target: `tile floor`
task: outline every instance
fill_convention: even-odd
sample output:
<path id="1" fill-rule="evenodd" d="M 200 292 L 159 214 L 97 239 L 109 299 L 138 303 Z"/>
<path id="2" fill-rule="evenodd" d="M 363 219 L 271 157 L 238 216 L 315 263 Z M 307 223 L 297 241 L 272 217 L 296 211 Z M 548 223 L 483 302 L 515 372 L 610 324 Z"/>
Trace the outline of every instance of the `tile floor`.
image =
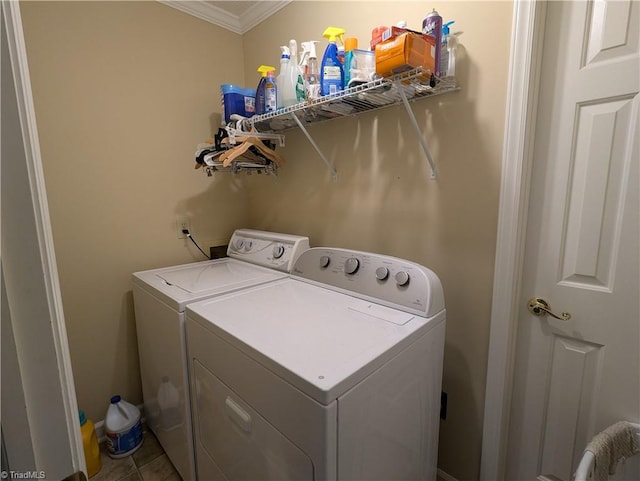
<path id="1" fill-rule="evenodd" d="M 106 453 L 105 445 L 101 443 L 101 457 L 102 465 L 101 470 L 94 476 L 89 481 L 183 481 L 169 460 L 153 433 L 145 427 L 143 445 L 131 455 L 121 459 L 112 459 Z"/>

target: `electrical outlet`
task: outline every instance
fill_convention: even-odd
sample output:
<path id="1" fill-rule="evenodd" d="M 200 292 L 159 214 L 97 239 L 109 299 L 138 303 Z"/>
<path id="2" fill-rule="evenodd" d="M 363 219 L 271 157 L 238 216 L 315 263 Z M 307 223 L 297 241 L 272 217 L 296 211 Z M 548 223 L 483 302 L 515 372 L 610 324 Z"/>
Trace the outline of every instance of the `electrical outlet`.
<path id="1" fill-rule="evenodd" d="M 186 230 L 190 232 L 190 223 L 188 218 L 186 217 L 182 217 L 184 218 L 181 218 L 176 221 L 177 236 L 180 240 L 186 237 L 182 230 Z"/>

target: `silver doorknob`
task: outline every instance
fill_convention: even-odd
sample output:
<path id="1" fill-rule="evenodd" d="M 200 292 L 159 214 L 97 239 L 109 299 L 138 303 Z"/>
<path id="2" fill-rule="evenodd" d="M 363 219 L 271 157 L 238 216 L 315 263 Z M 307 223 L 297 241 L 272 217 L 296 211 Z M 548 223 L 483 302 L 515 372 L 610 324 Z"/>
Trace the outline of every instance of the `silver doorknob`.
<path id="1" fill-rule="evenodd" d="M 529 312 L 536 316 L 543 316 L 548 314 L 557 319 L 565 321 L 571 319 L 571 314 L 567 312 L 563 312 L 559 315 L 552 312 L 550 306 L 543 298 L 534 297 L 529 300 L 528 304 L 528 308 Z"/>

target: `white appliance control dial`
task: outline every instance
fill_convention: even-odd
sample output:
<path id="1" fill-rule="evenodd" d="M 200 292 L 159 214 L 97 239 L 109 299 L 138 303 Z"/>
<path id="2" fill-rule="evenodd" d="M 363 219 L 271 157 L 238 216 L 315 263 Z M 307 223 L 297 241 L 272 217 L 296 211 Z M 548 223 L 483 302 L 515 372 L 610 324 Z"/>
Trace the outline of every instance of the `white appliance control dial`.
<path id="1" fill-rule="evenodd" d="M 407 312 L 429 317 L 444 310 L 444 297 L 441 284 L 435 273 L 429 269 L 413 262 L 385 255 L 353 250 L 327 247 L 306 248 L 296 260 L 291 272 L 292 277 L 317 283 L 329 289 L 347 292 L 352 296 L 386 306 L 397 308 Z"/>
<path id="2" fill-rule="evenodd" d="M 395 279 L 398 286 L 404 286 L 408 284 L 410 279 L 410 278 L 409 274 L 405 271 L 400 271 L 395 275 Z"/>
<path id="3" fill-rule="evenodd" d="M 239 229 L 234 232 L 227 249 L 227 256 L 253 264 L 274 269 L 283 272 L 290 272 L 295 261 L 303 251 L 309 249 L 309 242 L 307 237 L 247 229 Z"/>
<path id="4" fill-rule="evenodd" d="M 354 257 L 350 257 L 345 261 L 344 268 L 345 273 L 351 275 L 355 274 L 358 270 L 359 269 L 360 263 L 358 259 Z"/>
<path id="5" fill-rule="evenodd" d="M 285 251 L 285 249 L 283 245 L 277 245 L 273 247 L 273 257 L 277 259 L 281 258 L 283 255 Z"/>
<path id="6" fill-rule="evenodd" d="M 386 267 L 378 267 L 376 270 L 376 277 L 377 279 L 382 281 L 387 279 L 389 275 L 389 269 Z"/>

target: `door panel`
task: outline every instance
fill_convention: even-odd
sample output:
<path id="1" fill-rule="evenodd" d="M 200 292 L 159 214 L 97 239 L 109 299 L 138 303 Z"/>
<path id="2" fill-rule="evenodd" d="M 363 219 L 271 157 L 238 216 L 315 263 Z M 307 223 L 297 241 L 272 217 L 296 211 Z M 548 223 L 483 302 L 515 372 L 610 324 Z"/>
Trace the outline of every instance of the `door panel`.
<path id="1" fill-rule="evenodd" d="M 618 420 L 640 421 L 640 344 L 639 273 L 638 122 L 640 67 L 638 51 L 640 2 L 548 2 L 541 85 L 534 145 L 533 171 L 516 353 L 506 479 L 570 480 L 591 436 Z M 567 321 L 530 315 L 526 305 L 533 295 L 546 299 L 554 312 L 569 311 L 573 317 Z M 640 458 L 627 461 L 622 479 L 640 479 Z"/>
<path id="2" fill-rule="evenodd" d="M 563 239 L 561 284 L 576 287 L 600 289 L 611 291 L 617 251 L 619 246 L 624 195 L 630 157 L 626 152 L 632 141 L 634 121 L 632 116 L 635 95 L 617 99 L 609 99 L 595 103 L 578 105 L 574 125 L 576 147 L 571 157 L 569 166 L 572 170 L 568 192 L 569 198 L 565 235 Z"/>

